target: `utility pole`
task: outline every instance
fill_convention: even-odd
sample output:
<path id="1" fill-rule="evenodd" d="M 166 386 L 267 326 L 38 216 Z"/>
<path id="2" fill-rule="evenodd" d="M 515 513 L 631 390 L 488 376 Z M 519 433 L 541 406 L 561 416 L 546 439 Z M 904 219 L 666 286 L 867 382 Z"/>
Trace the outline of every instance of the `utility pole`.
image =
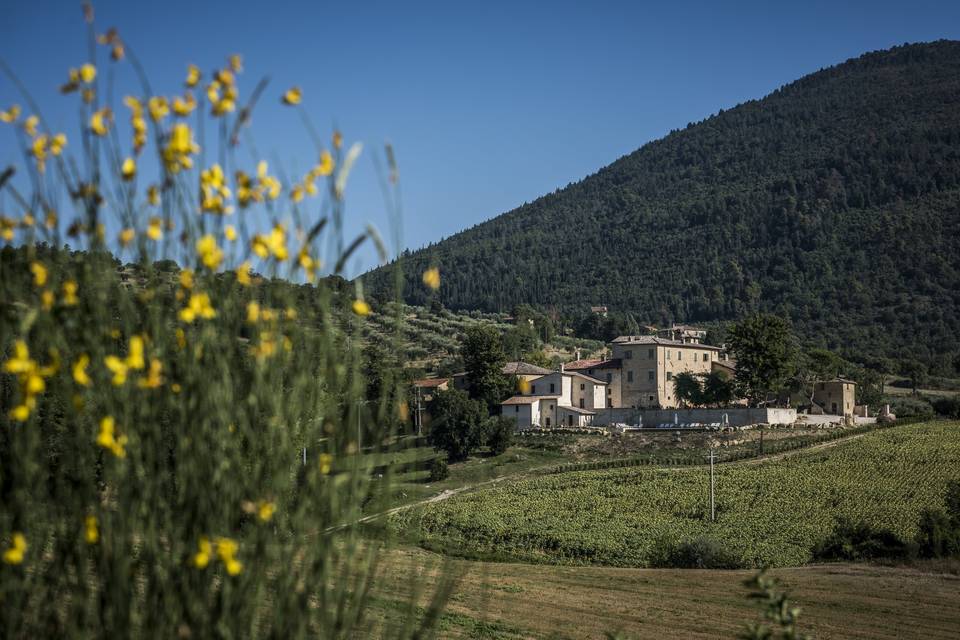
<path id="1" fill-rule="evenodd" d="M 421 391 L 419 386 L 416 387 L 417 395 L 416 419 L 417 433 L 418 436 L 422 436 L 422 414 L 421 395 Z"/>
<path id="2" fill-rule="evenodd" d="M 714 448 L 711 447 L 708 458 L 710 463 L 710 506 L 711 522 L 715 521 L 715 476 L 714 465 L 717 455 Z"/>

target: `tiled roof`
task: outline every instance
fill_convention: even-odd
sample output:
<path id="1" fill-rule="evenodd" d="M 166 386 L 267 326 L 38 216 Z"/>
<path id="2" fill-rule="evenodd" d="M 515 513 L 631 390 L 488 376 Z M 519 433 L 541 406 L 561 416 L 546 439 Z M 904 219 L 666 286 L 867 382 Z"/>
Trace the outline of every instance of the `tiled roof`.
<path id="1" fill-rule="evenodd" d="M 539 401 L 542 398 L 538 396 L 514 396 L 500 403 L 502 405 L 511 405 L 532 404 Z"/>
<path id="2" fill-rule="evenodd" d="M 450 382 L 450 378 L 430 378 L 426 379 L 414 380 L 414 386 L 426 388 L 438 387 L 446 383 Z"/>
<path id="3" fill-rule="evenodd" d="M 666 339 L 653 336 L 619 336 L 611 342 L 615 344 L 638 345 L 650 345 L 673 346 L 684 348 L 690 348 L 700 350 L 714 350 L 719 351 L 722 349 L 716 346 L 703 344 L 686 343 L 679 341 Z"/>
<path id="4" fill-rule="evenodd" d="M 594 411 L 589 410 L 571 406 L 561 406 L 557 408 L 561 411 L 570 411 L 578 414 L 585 415 L 595 415 Z"/>
<path id="5" fill-rule="evenodd" d="M 571 376 L 585 379 L 595 384 L 599 384 L 606 385 L 606 382 L 597 378 L 581 373 L 577 371 L 565 371 L 566 374 Z"/>
<path id="6" fill-rule="evenodd" d="M 552 373 L 554 371 L 525 362 L 507 362 L 502 369 L 502 373 L 506 375 L 546 375 Z"/>
<path id="7" fill-rule="evenodd" d="M 618 358 L 614 359 L 600 360 L 591 359 L 587 360 L 580 360 L 565 364 L 565 369 L 568 371 L 572 370 L 595 369 L 607 369 L 611 368 L 616 369 L 621 368 L 622 364 L 622 360 Z"/>

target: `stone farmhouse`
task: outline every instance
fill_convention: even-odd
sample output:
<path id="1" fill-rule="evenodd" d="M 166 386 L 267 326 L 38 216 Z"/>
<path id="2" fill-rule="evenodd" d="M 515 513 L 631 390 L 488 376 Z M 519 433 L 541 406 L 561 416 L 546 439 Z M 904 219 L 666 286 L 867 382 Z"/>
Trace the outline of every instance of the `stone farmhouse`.
<path id="1" fill-rule="evenodd" d="M 830 381 L 818 382 L 814 385 L 813 401 L 816 406 L 812 408 L 811 413 L 825 413 L 835 415 L 854 415 L 856 408 L 855 396 L 856 382 L 841 378 L 836 378 Z"/>
<path id="2" fill-rule="evenodd" d="M 561 426 L 576 427 L 590 425 L 597 410 L 605 408 L 607 383 L 577 371 L 567 371 L 562 367 L 560 371 L 554 371 L 518 384 L 520 393 L 501 403 L 501 412 L 503 416 L 514 419 L 518 428 L 528 428 L 532 426 L 540 426 L 546 428 Z"/>

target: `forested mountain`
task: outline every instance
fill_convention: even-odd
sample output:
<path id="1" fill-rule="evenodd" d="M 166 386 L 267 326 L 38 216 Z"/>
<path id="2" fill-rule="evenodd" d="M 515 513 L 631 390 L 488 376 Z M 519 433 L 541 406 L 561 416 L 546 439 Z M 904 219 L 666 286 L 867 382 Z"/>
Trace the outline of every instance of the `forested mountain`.
<path id="1" fill-rule="evenodd" d="M 756 309 L 785 314 L 805 339 L 842 352 L 922 359 L 938 371 L 958 368 L 960 321 L 960 41 L 937 41 L 870 53 L 788 84 L 764 98 L 739 105 L 644 146 L 585 179 L 423 249 L 401 256 L 407 302 L 424 304 L 429 292 L 417 282 L 427 265 L 441 267 L 440 301 L 453 309 L 507 310 L 521 302 L 573 313 L 599 303 L 633 315 L 641 322 L 730 320 Z M 364 276 L 373 291 L 386 291 L 394 263 Z"/>

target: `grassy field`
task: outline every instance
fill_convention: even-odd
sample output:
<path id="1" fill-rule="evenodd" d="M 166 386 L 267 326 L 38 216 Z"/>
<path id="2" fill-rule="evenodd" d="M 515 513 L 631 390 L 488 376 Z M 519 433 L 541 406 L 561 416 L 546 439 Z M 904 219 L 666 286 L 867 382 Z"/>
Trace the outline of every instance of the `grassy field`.
<path id="1" fill-rule="evenodd" d="M 604 638 L 604 632 L 621 632 L 624 638 L 734 638 L 747 622 L 758 621 L 758 612 L 746 597 L 748 591 L 742 582 L 754 574 L 750 571 L 689 570 L 551 566 L 454 560 L 451 567 L 461 577 L 440 620 L 440 637 L 507 639 L 523 638 L 552 639 Z M 801 629 L 817 638 L 954 638 L 960 624 L 960 567 L 953 565 L 892 566 L 833 564 L 773 570 L 794 602 L 802 608 Z M 401 570 L 394 577 L 389 570 L 378 588 L 378 616 L 391 616 L 406 590 Z M 437 568 L 437 557 L 420 549 L 402 549 L 387 556 L 393 571 L 410 566 Z"/>
<path id="2" fill-rule="evenodd" d="M 905 539 L 913 539 L 921 509 L 940 505 L 947 479 L 960 478 L 960 425 L 938 421 L 874 432 L 827 450 L 817 450 L 768 463 L 719 465 L 717 472 L 717 522 L 709 522 L 708 477 L 704 469 L 634 469 L 574 472 L 503 482 L 414 511 L 394 516 L 394 524 L 417 535 L 429 547 L 466 554 L 552 563 L 596 563 L 623 566 L 648 566 L 656 561 L 663 547 L 703 538 L 715 540 L 743 566 L 796 566 L 810 561 L 813 547 L 829 535 L 839 516 L 889 529 Z"/>

